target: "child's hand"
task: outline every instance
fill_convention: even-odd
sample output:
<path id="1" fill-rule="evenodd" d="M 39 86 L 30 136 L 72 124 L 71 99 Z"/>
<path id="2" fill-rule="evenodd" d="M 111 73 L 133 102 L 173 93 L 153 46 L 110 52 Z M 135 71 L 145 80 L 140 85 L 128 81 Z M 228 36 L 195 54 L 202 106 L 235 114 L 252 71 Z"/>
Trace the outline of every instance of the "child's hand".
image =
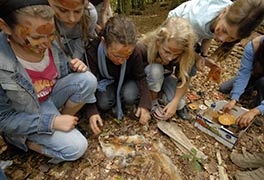
<path id="1" fill-rule="evenodd" d="M 196 69 L 201 72 L 204 72 L 205 66 L 205 58 L 201 57 L 197 58 L 197 60 L 195 64 Z"/>
<path id="2" fill-rule="evenodd" d="M 252 110 L 248 111 L 240 116 L 236 119 L 236 122 L 241 128 L 246 127 L 247 127 L 254 118 L 256 115 L 260 114 L 260 111 L 258 109 L 254 108 L 255 109 L 250 109 Z"/>
<path id="3" fill-rule="evenodd" d="M 235 105 L 236 104 L 236 100 L 231 100 L 231 101 L 224 105 L 222 109 L 223 112 L 226 113 L 230 112 Z"/>
<path id="4" fill-rule="evenodd" d="M 103 126 L 103 122 L 99 114 L 95 114 L 93 115 L 89 118 L 90 126 L 95 135 L 99 134 L 100 132 L 101 134 L 101 130 L 98 126 L 98 124 L 101 128 Z"/>
<path id="5" fill-rule="evenodd" d="M 149 110 L 146 109 L 141 107 L 138 107 L 135 115 L 137 116 L 135 117 L 139 117 L 139 122 L 144 125 L 145 124 L 147 124 L 151 117 L 150 114 Z"/>
<path id="6" fill-rule="evenodd" d="M 57 116 L 56 116 L 54 121 L 53 124 L 53 129 L 62 131 L 66 131 L 66 132 L 71 130 L 74 129 L 77 124 L 79 119 L 78 118 L 78 117 L 70 115 L 59 115 Z"/>
<path id="7" fill-rule="evenodd" d="M 166 105 L 163 110 L 165 113 L 165 115 L 167 119 L 171 118 L 176 112 L 178 104 L 178 102 L 171 101 L 171 102 Z"/>
<path id="8" fill-rule="evenodd" d="M 73 71 L 79 72 L 83 72 L 87 71 L 88 68 L 87 67 L 80 59 L 76 58 L 72 59 L 70 62 L 70 66 Z"/>

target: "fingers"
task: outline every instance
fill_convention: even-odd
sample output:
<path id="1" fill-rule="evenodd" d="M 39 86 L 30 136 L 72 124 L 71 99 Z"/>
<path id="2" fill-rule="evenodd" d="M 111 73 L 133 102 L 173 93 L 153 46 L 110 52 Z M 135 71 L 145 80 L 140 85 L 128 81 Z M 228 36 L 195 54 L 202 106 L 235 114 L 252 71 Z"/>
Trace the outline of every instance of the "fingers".
<path id="1" fill-rule="evenodd" d="M 150 119 L 151 118 L 149 114 L 148 115 L 144 115 L 141 117 L 140 118 L 139 122 L 144 125 L 147 124 Z"/>
<path id="2" fill-rule="evenodd" d="M 95 117 L 97 118 L 90 119 L 90 126 L 95 135 L 99 134 L 100 132 L 101 134 L 101 131 L 99 127 L 98 126 L 98 125 L 102 127 L 103 125 L 102 119 L 99 117 L 100 118 Z"/>
<path id="3" fill-rule="evenodd" d="M 242 128 L 247 127 L 251 121 L 251 119 L 250 118 L 246 118 L 246 117 L 241 116 L 237 118 L 237 124 Z"/>
<path id="4" fill-rule="evenodd" d="M 87 70 L 88 68 L 87 67 L 82 61 L 76 58 L 74 59 L 72 59 L 70 63 L 71 67 L 73 71 L 82 72 L 88 71 Z"/>
<path id="5" fill-rule="evenodd" d="M 96 121 L 95 123 L 91 123 L 90 126 L 95 135 L 99 134 L 100 132 L 101 134 L 101 131 L 99 127 L 98 128 Z"/>
<path id="6" fill-rule="evenodd" d="M 137 110 L 135 114 L 135 115 L 137 118 L 140 117 L 141 112 L 139 107 L 138 109 L 137 107 Z"/>
<path id="7" fill-rule="evenodd" d="M 103 122 L 101 118 L 99 119 L 98 120 L 98 124 L 102 127 L 103 126 Z"/>

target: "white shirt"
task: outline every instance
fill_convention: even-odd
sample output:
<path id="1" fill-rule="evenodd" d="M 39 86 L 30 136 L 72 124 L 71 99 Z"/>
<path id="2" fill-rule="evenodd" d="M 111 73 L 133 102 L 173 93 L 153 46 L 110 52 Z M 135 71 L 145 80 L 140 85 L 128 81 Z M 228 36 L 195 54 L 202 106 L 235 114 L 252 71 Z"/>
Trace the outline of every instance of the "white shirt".
<path id="1" fill-rule="evenodd" d="M 210 30 L 210 26 L 212 22 L 224 9 L 226 7 L 232 4 L 232 1 L 228 0 L 190 0 L 182 4 L 169 12 L 168 17 L 176 16 L 184 18 L 188 20 L 192 25 L 198 37 L 198 42 L 200 42 L 204 39 L 212 39 L 214 35 Z"/>

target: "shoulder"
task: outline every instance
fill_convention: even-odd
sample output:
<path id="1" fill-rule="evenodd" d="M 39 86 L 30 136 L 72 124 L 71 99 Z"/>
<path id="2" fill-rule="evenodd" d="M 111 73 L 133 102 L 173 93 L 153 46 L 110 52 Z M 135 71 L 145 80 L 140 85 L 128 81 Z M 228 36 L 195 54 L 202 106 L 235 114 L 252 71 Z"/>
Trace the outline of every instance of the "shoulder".
<path id="1" fill-rule="evenodd" d="M 144 59 L 147 55 L 147 51 L 145 46 L 142 44 L 138 42 L 136 45 L 134 50 L 130 57 L 131 57 L 131 59 L 137 58 L 138 59 L 140 57 Z"/>
<path id="2" fill-rule="evenodd" d="M 135 50 L 133 51 L 144 52 L 147 50 L 146 47 L 146 46 L 139 42 L 138 41 L 135 47 Z"/>

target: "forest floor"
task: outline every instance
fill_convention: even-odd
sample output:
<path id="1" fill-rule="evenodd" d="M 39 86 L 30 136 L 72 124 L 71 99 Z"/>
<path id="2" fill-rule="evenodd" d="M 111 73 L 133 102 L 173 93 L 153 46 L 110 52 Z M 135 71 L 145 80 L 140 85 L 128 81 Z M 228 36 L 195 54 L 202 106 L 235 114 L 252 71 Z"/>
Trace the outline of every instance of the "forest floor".
<path id="1" fill-rule="evenodd" d="M 40 180 L 67 179 L 72 180 L 77 179 L 84 180 L 162 180 L 177 179 L 177 173 L 184 180 L 196 180 L 219 179 L 217 152 L 220 152 L 222 159 L 221 167 L 224 167 L 230 180 L 238 170 L 244 171 L 232 163 L 229 156 L 232 150 L 214 139 L 194 126 L 195 118 L 190 122 L 181 120 L 176 116 L 167 122 L 172 126 L 174 122 L 183 133 L 194 146 L 205 154 L 208 158 L 202 166 L 202 170 L 198 170 L 193 166 L 196 162 L 196 155 L 190 156 L 195 161 L 188 161 L 185 155 L 191 155 L 182 151 L 181 147 L 173 140 L 159 129 L 156 121 L 152 119 L 148 126 L 142 126 L 128 114 L 122 122 L 117 121 L 110 115 L 105 115 L 104 131 L 99 137 L 92 134 L 88 126 L 88 119 L 82 118 L 80 126 L 89 143 L 88 149 L 84 156 L 74 162 L 67 162 L 56 165 L 47 163 L 48 158 L 31 151 L 25 153 L 9 147 L 0 139 L 0 156 L 1 160 L 10 160 L 14 163 L 5 169 L 5 173 L 9 179 L 25 180 Z M 219 85 L 213 82 L 207 80 L 206 73 L 198 73 L 192 79 L 189 93 L 198 96 L 199 100 L 194 100 L 192 96 L 188 96 L 187 101 L 188 104 L 195 102 L 201 105 L 205 99 L 216 101 L 220 99 L 228 100 L 229 96 L 221 94 L 217 90 Z M 138 29 L 139 35 L 157 27 L 162 21 L 166 19 L 170 6 L 160 6 L 158 2 L 148 6 L 141 16 L 133 15 L 130 16 L 134 21 Z M 250 152 L 259 152 L 264 150 L 263 126 L 259 126 L 252 124 L 242 136 L 233 149 L 241 152 L 244 149 Z M 218 63 L 223 69 L 222 82 L 236 75 L 242 53 L 246 42 L 264 31 L 253 32 L 251 37 L 239 43 L 225 61 Z M 244 101 L 243 107 L 249 107 L 249 101 Z M 197 112 L 190 110 L 194 118 Z M 214 43 L 210 49 L 214 50 L 216 46 Z M 263 121 L 262 116 L 259 120 Z M 208 72 L 208 68 L 204 71 Z"/>

